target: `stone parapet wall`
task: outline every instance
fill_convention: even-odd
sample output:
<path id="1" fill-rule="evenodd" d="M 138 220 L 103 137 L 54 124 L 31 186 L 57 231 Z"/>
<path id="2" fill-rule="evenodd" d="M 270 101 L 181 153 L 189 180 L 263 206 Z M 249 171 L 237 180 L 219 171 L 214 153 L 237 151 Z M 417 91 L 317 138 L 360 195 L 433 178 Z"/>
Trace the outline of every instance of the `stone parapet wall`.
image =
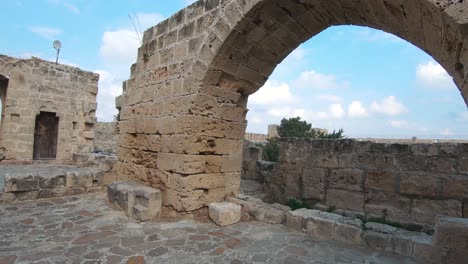
<path id="1" fill-rule="evenodd" d="M 265 188 L 271 200 L 284 203 L 290 198 L 320 203 L 339 209 L 361 213 L 376 217 L 385 217 L 389 220 L 405 223 L 414 223 L 433 226 L 437 215 L 457 217 L 468 217 L 468 144 L 387 144 L 364 141 L 346 140 L 311 140 L 283 139 L 280 144 L 280 157 L 278 163 L 256 162 L 257 178 L 265 183 Z"/>
<path id="2" fill-rule="evenodd" d="M 268 138 L 268 135 L 264 134 L 252 133 L 245 133 L 244 139 L 249 141 L 256 142 L 266 142 Z"/>
<path id="3" fill-rule="evenodd" d="M 117 122 L 97 122 L 95 127 L 94 148 L 94 152 L 102 152 L 112 154 L 116 154 L 118 145 L 117 141 L 118 137 L 117 138 L 118 133 Z"/>
<path id="4" fill-rule="evenodd" d="M 56 113 L 58 120 L 58 134 L 56 156 L 56 161 L 71 161 L 73 153 L 89 153 L 93 150 L 94 128 L 96 121 L 95 113 L 97 105 L 96 98 L 98 91 L 98 85 L 99 75 L 91 72 L 83 71 L 78 68 L 46 61 L 36 58 L 23 60 L 0 55 L 0 74 L 8 79 L 6 101 L 0 133 L 0 152 L 4 152 L 5 161 L 31 161 L 33 157 L 34 137 L 36 116 L 43 112 L 49 112 Z"/>

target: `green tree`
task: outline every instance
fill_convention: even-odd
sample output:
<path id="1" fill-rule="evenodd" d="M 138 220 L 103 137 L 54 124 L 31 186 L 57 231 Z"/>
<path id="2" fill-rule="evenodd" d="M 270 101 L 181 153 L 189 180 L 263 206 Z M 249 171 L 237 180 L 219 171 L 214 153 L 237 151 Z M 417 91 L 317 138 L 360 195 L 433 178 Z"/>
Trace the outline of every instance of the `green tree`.
<path id="1" fill-rule="evenodd" d="M 299 117 L 294 118 L 288 118 L 290 119 L 283 118 L 279 127 L 278 128 L 278 133 L 280 137 L 308 138 L 315 139 L 340 139 L 344 138 L 344 133 L 343 129 L 336 131 L 335 130 L 330 134 L 320 131 L 312 129 L 312 124 L 307 123 L 307 121 L 303 120 Z M 279 138 L 270 138 L 265 145 L 261 145 L 263 152 L 262 159 L 266 161 L 277 162 L 279 158 Z"/>
<path id="2" fill-rule="evenodd" d="M 295 117 L 297 118 L 288 118 L 290 119 L 283 118 L 280 125 L 277 130 L 280 137 L 289 137 L 304 138 L 308 138 L 311 136 L 311 132 L 312 124 L 307 123 L 306 120 L 302 121 L 300 117 Z"/>
<path id="3" fill-rule="evenodd" d="M 290 137 L 301 138 L 324 139 L 339 139 L 344 138 L 344 133 L 343 129 L 336 131 L 335 130 L 330 134 L 312 129 L 312 124 L 309 124 L 307 121 L 303 120 L 299 117 L 290 118 L 289 119 L 283 118 L 279 127 L 278 128 L 278 133 L 280 137 Z"/>
<path id="4" fill-rule="evenodd" d="M 262 159 L 266 161 L 275 162 L 277 162 L 279 158 L 279 139 L 277 138 L 269 138 L 268 140 L 267 138 L 267 143 L 263 145 L 261 145 L 262 151 Z"/>

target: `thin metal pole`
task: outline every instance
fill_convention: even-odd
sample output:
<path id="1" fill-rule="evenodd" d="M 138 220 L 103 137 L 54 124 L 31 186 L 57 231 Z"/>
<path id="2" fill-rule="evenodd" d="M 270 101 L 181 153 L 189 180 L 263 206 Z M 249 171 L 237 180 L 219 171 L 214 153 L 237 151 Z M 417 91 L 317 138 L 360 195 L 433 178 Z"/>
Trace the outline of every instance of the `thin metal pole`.
<path id="1" fill-rule="evenodd" d="M 57 49 L 56 63 L 57 65 L 58 63 L 59 56 L 60 50 L 60 49 Z"/>

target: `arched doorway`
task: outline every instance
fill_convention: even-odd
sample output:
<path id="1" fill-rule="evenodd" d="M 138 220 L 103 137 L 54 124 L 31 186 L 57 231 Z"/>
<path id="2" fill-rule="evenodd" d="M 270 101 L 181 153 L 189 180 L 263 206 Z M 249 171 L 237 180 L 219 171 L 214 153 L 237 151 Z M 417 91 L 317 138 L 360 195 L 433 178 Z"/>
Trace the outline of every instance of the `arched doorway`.
<path id="1" fill-rule="evenodd" d="M 6 100 L 8 84 L 8 79 L 0 75 L 0 143 L 2 138 L 2 133 L 5 114 Z"/>
<path id="2" fill-rule="evenodd" d="M 133 66 L 131 78 L 124 84 L 124 93 L 118 100 L 118 105 L 121 109 L 119 160 L 119 173 L 134 179 L 145 182 L 163 191 L 163 203 L 180 211 L 192 211 L 237 193 L 239 189 L 243 138 L 246 125 L 245 119 L 248 96 L 258 90 L 266 81 L 276 65 L 302 43 L 330 26 L 348 24 L 366 26 L 386 31 L 407 40 L 430 54 L 450 73 L 465 99 L 468 103 L 468 88 L 465 65 L 468 61 L 468 35 L 464 29 L 466 22 L 460 14 L 468 11 L 468 3 L 456 1 L 408 0 L 358 0 L 352 1 L 330 0 L 304 0 L 284 1 L 280 0 L 218 1 L 205 0 L 196 2 L 167 20 L 145 32 L 143 45 L 140 49 L 137 63 Z"/>

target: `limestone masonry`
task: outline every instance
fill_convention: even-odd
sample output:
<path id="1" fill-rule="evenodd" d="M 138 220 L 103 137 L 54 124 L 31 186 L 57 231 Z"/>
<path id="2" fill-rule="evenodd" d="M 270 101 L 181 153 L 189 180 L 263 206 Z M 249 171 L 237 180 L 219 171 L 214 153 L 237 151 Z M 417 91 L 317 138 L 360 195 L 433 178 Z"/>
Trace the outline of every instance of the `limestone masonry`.
<path id="1" fill-rule="evenodd" d="M 0 95 L 2 102 L 2 115 L 0 129 L 0 161 L 13 162 L 30 161 L 34 159 L 41 160 L 54 160 L 62 162 L 72 161 L 73 153 L 89 153 L 93 150 L 94 128 L 96 121 L 95 113 L 96 109 L 96 96 L 98 92 L 98 83 L 99 75 L 73 67 L 54 63 L 35 58 L 23 60 L 0 55 Z"/>
<path id="2" fill-rule="evenodd" d="M 273 0 L 200 0 L 145 32 L 136 63 L 131 68 L 131 78 L 124 83 L 123 95 L 117 98 L 116 104 L 120 112 L 118 161 L 117 170 L 121 178 L 125 177 L 142 182 L 162 191 L 163 205 L 184 212 L 191 212 L 239 193 L 243 139 L 245 130 L 248 96 L 260 88 L 278 64 L 299 45 L 330 26 L 351 24 L 371 27 L 392 33 L 412 43 L 429 54 L 442 65 L 453 78 L 466 102 L 468 102 L 468 83 L 466 79 L 468 71 L 468 30 L 468 7 L 466 1 L 439 0 L 358 0 L 354 1 L 332 0 L 307 0 L 295 1 Z"/>
<path id="3" fill-rule="evenodd" d="M 367 141 L 343 140 L 310 140 L 282 139 L 280 146 L 280 157 L 277 163 L 259 161 L 261 154 L 257 147 L 245 148 L 243 178 L 260 181 L 264 184 L 267 200 L 274 202 L 286 203 L 289 198 L 319 203 L 339 209 L 373 217 L 384 217 L 389 220 L 404 223 L 433 226 L 437 215 L 468 218 L 468 144 L 445 143 L 441 144 L 392 144 L 374 143 Z"/>

